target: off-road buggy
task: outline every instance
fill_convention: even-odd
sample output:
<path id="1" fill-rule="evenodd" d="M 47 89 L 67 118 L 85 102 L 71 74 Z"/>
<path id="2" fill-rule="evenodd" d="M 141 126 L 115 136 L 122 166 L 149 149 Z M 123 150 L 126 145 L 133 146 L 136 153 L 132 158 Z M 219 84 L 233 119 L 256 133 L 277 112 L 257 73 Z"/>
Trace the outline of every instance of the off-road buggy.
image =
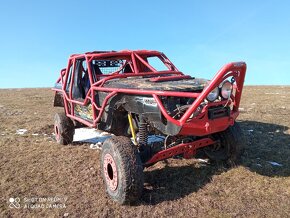
<path id="1" fill-rule="evenodd" d="M 54 128 L 57 143 L 64 144 L 72 143 L 75 127 L 86 126 L 110 132 L 115 135 L 108 139 L 103 144 L 101 154 L 101 172 L 107 191 L 111 198 L 122 204 L 135 202 L 140 196 L 143 189 L 143 169 L 159 161 L 178 156 L 185 158 L 192 158 L 200 149 L 211 161 L 229 161 L 234 162 L 238 160 L 243 149 L 243 140 L 242 133 L 236 119 L 239 113 L 239 107 L 247 65 L 243 62 L 230 63 L 221 68 L 212 80 L 200 79 L 185 75 L 177 69 L 169 59 L 161 52 L 143 50 L 133 51 L 126 50 L 122 51 L 98 51 L 71 55 L 66 68 L 61 70 L 59 78 L 53 89 L 55 93 L 54 106 L 64 107 L 64 113 L 56 113 Z M 149 142 L 147 138 L 151 135 L 163 136 L 162 140 Z"/>

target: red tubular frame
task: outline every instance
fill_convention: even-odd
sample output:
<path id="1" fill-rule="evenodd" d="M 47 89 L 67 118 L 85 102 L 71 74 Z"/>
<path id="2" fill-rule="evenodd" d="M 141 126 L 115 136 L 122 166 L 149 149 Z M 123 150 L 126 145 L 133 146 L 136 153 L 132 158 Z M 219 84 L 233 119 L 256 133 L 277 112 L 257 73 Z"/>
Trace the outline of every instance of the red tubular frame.
<path id="1" fill-rule="evenodd" d="M 103 86 L 108 80 L 132 77 L 136 77 L 152 75 L 157 76 L 151 80 L 158 82 L 159 80 L 182 79 L 186 76 L 178 70 L 163 53 L 155 51 L 148 51 L 144 50 L 138 51 L 127 51 L 100 53 L 89 53 L 78 55 L 71 55 L 67 68 L 61 71 L 61 75 L 57 82 L 61 82 L 62 86 L 62 89 L 53 88 L 54 91 L 62 92 L 64 100 L 64 105 L 67 116 L 91 127 L 96 127 L 101 118 L 105 107 L 110 99 L 114 96 L 119 93 L 142 95 L 146 96 L 151 95 L 155 100 L 162 114 L 169 122 L 182 127 L 180 134 L 187 135 L 205 135 L 214 132 L 222 131 L 230 125 L 232 125 L 234 120 L 238 115 L 238 110 L 243 87 L 246 69 L 246 64 L 242 62 L 229 63 L 222 67 L 208 85 L 201 93 L 191 92 L 166 91 L 150 90 L 129 89 L 119 88 L 108 88 Z M 230 117 L 222 118 L 210 121 L 207 116 L 190 119 L 191 116 L 205 100 L 208 94 L 228 77 L 234 77 L 236 84 L 236 95 L 231 97 L 231 102 L 233 102 L 233 109 L 231 112 Z M 72 85 L 71 81 L 70 94 L 65 93 L 68 76 L 68 72 L 71 65 L 75 68 L 75 60 L 80 58 L 86 58 L 90 80 L 92 85 L 84 101 L 82 102 L 73 100 L 71 95 Z M 89 63 L 94 59 L 109 58 L 111 57 L 125 57 L 131 59 L 133 67 L 133 73 L 104 75 L 97 78 L 101 79 L 93 84 L 92 70 Z M 194 98 L 194 101 L 180 119 L 175 119 L 168 114 L 160 98 L 162 96 L 168 96 Z M 87 105 L 90 100 L 92 102 L 93 112 L 93 121 L 91 122 L 87 121 L 75 116 L 73 108 L 74 104 Z M 144 56 L 151 56 L 155 55 L 164 59 L 164 63 L 168 66 L 171 66 L 172 71 L 166 71 L 158 72 L 141 57 Z M 96 103 L 92 101 L 94 94 L 98 91 L 107 92 L 109 93 L 100 108 Z M 140 72 L 136 60 L 141 62 L 153 72 Z M 202 109 L 204 114 L 209 106 L 216 104 L 217 103 L 209 103 Z M 173 76 L 157 77 L 165 74 L 174 74 Z M 68 102 L 70 105 L 71 111 L 69 111 Z"/>
<path id="2" fill-rule="evenodd" d="M 215 143 L 216 142 L 209 138 L 204 138 L 193 142 L 187 143 L 183 143 L 159 152 L 157 153 L 145 163 L 145 165 L 149 165 L 157 162 L 163 160 L 170 158 L 170 157 L 178 155 L 183 154 L 184 158 L 190 158 L 194 155 L 195 155 L 197 149 L 203 147 L 210 145 Z"/>

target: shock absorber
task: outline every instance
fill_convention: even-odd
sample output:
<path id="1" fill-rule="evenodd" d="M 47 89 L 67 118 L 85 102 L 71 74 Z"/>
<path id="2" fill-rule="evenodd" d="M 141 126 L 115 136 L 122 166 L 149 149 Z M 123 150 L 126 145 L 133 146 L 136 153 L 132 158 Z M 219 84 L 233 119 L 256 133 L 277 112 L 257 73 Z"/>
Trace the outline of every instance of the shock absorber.
<path id="1" fill-rule="evenodd" d="M 129 111 L 128 116 L 129 125 L 133 139 L 133 143 L 136 145 L 138 145 L 136 137 L 136 134 L 133 122 L 133 120 L 131 112 L 130 113 Z"/>
<path id="2" fill-rule="evenodd" d="M 139 129 L 139 144 L 141 148 L 145 148 L 143 147 L 147 146 L 148 141 L 148 137 L 147 124 L 142 115 L 140 116 Z"/>

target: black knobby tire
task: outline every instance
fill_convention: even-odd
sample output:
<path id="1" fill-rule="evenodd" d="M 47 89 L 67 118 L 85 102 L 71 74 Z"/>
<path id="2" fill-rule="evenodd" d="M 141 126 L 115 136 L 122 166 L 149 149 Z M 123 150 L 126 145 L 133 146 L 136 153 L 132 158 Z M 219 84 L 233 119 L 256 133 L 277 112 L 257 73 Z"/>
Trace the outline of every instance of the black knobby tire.
<path id="1" fill-rule="evenodd" d="M 124 136 L 113 136 L 105 141 L 102 146 L 101 165 L 101 173 L 105 184 L 106 190 L 110 197 L 114 200 L 121 204 L 130 204 L 136 202 L 140 197 L 142 193 L 144 180 L 143 175 L 143 168 L 141 160 L 137 149 L 130 139 Z"/>
<path id="2" fill-rule="evenodd" d="M 55 116 L 54 121 L 55 121 L 54 125 L 54 129 L 56 141 L 60 144 L 65 145 L 69 144 L 73 141 L 73 137 L 75 132 L 74 124 L 72 120 L 65 115 L 65 113 L 56 113 Z"/>
<path id="3" fill-rule="evenodd" d="M 233 126 L 228 127 L 225 131 L 213 134 L 212 137 L 213 139 L 218 141 L 219 142 L 215 145 L 209 146 L 204 148 L 204 150 L 209 159 L 216 162 L 220 162 L 223 161 L 230 165 L 235 165 L 239 163 L 240 161 L 241 155 L 243 154 L 246 143 L 246 141 L 241 129 L 238 123 L 236 121 Z"/>

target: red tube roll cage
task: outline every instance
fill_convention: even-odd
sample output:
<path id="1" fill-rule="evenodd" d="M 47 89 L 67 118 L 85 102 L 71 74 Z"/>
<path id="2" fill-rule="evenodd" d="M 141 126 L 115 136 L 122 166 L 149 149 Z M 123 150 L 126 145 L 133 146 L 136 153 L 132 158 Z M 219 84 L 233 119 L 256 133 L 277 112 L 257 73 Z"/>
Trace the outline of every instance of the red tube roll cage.
<path id="1" fill-rule="evenodd" d="M 197 110 L 201 103 L 205 100 L 207 96 L 214 88 L 219 86 L 223 81 L 230 77 L 234 77 L 236 84 L 235 86 L 236 90 L 235 96 L 231 95 L 230 102 L 234 104 L 231 113 L 231 117 L 237 118 L 246 70 L 246 64 L 243 62 L 235 62 L 226 64 L 218 71 L 214 77 L 204 89 L 201 93 L 193 92 L 164 91 L 156 90 L 145 90 L 121 88 L 112 88 L 104 87 L 104 84 L 108 81 L 114 79 L 132 77 L 147 76 L 151 75 L 157 77 L 152 79 L 152 81 L 162 81 L 179 78 L 185 78 L 186 76 L 175 67 L 171 62 L 163 53 L 156 51 L 150 51 L 144 50 L 134 51 L 124 50 L 126 51 L 113 52 L 93 52 L 82 54 L 77 54 L 70 56 L 68 67 L 61 70 L 61 75 L 57 81 L 57 83 L 62 83 L 62 89 L 53 88 L 53 90 L 62 92 L 62 94 L 64 101 L 64 106 L 67 116 L 80 122 L 90 127 L 96 127 L 101 118 L 105 107 L 110 99 L 119 93 L 143 95 L 151 95 L 155 100 L 163 116 L 169 121 L 178 126 L 183 126 L 189 119 L 192 114 Z M 65 91 L 68 78 L 68 72 L 71 64 L 75 67 L 75 61 L 78 59 L 86 59 L 91 86 L 83 102 L 72 99 L 72 86 L 71 84 L 69 94 Z M 130 63 L 133 73 L 120 74 L 116 72 L 109 75 L 105 75 L 97 76 L 99 80 L 93 83 L 92 69 L 90 64 L 93 59 L 120 58 L 124 57 L 130 58 L 131 63 Z M 160 98 L 162 96 L 168 96 L 194 98 L 193 102 L 182 116 L 180 119 L 175 119 L 168 114 Z M 74 104 L 78 104 L 83 106 L 88 104 L 88 102 L 91 102 L 93 109 L 93 121 L 91 122 L 82 119 L 74 115 L 74 109 L 70 112 L 69 108 L 74 108 Z M 170 70 L 166 71 L 157 71 L 142 58 L 142 56 L 158 56 Z M 93 100 L 97 91 L 108 92 L 108 94 L 101 105 L 99 107 Z M 151 70 L 151 72 L 139 72 L 136 59 Z M 212 103 L 208 102 L 208 106 L 218 104 L 215 102 Z M 229 102 L 228 100 L 218 103 L 219 104 Z M 75 70 L 73 70 L 72 79 L 74 76 Z M 166 76 L 160 77 L 165 74 Z M 169 74 L 173 76 L 167 76 Z"/>

